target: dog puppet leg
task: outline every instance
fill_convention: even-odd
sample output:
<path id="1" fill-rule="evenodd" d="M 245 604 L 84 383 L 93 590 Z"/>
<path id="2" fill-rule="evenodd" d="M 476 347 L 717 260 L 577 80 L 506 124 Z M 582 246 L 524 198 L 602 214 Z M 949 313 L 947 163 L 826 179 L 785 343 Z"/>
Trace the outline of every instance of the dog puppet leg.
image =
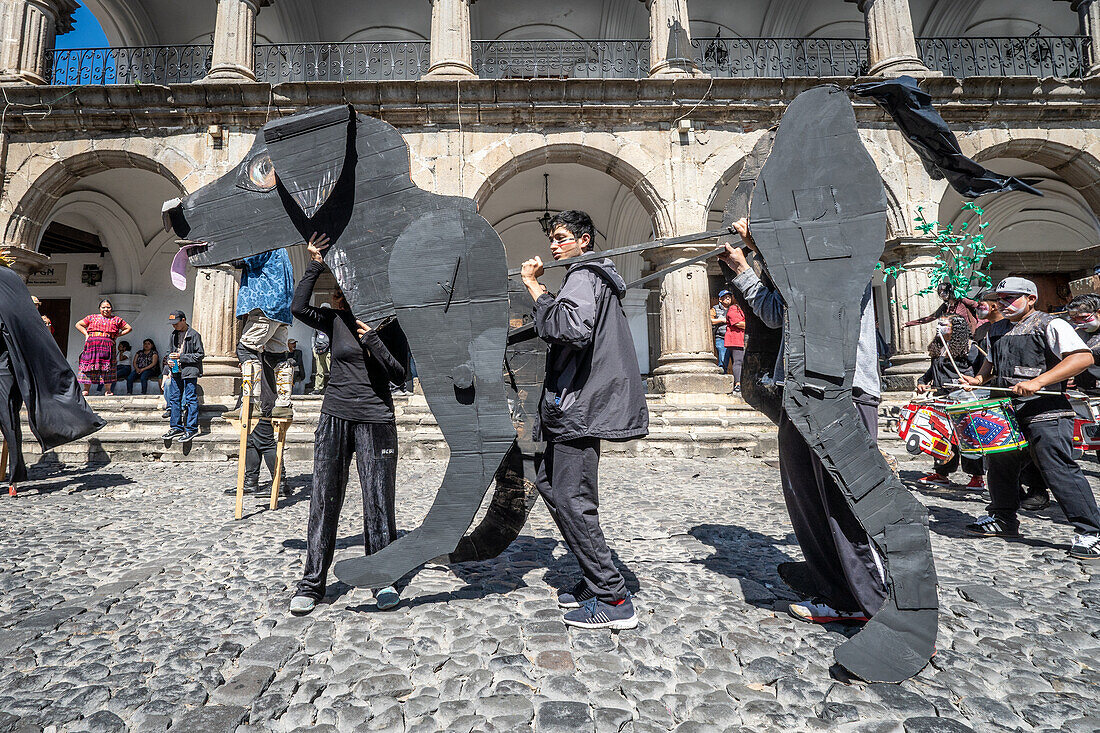
<path id="1" fill-rule="evenodd" d="M 342 560 L 335 564 L 335 576 L 350 585 L 381 588 L 432 560 L 454 552 L 475 516 L 498 469 L 516 439 L 504 388 L 502 368 L 508 325 L 507 275 L 504 247 L 490 226 L 472 211 L 430 213 L 413 222 L 396 242 L 390 261 L 389 280 L 398 320 L 409 342 L 425 397 L 451 451 L 444 481 L 422 525 L 373 555 Z"/>

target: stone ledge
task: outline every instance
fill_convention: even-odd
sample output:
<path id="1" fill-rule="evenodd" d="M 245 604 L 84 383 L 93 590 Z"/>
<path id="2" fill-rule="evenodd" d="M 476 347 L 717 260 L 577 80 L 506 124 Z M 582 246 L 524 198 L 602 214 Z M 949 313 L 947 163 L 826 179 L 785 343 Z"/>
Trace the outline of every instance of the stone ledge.
<path id="1" fill-rule="evenodd" d="M 309 106 L 351 103 L 362 112 L 382 118 L 396 126 L 455 125 L 461 112 L 463 124 L 599 124 L 617 121 L 665 123 L 692 107 L 692 119 L 712 125 L 742 125 L 750 129 L 772 126 L 779 120 L 788 102 L 804 90 L 827 83 L 846 87 L 862 79 L 841 77 L 773 79 L 760 78 L 590 79 L 363 81 L 268 84 L 231 82 L 171 85 L 3 86 L 10 103 L 52 108 L 46 117 L 37 109 L 11 111 L 7 117 L 6 132 L 15 134 L 77 131 L 96 133 L 177 127 L 203 129 L 211 123 L 257 129 L 270 117 L 288 114 Z M 1083 121 L 1100 116 L 1100 77 L 1061 79 L 1030 77 L 938 77 L 921 82 L 948 121 Z M 864 123 L 884 122 L 886 114 L 869 101 L 855 100 L 857 116 Z"/>

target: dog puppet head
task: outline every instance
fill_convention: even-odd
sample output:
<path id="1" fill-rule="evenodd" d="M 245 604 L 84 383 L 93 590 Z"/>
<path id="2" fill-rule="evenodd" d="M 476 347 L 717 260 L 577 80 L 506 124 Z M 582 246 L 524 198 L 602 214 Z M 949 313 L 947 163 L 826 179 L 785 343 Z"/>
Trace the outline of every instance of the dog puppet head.
<path id="1" fill-rule="evenodd" d="M 181 246 L 190 246 L 188 262 L 197 267 L 221 264 L 270 250 L 300 244 L 316 232 L 328 235 L 331 245 L 325 259 L 358 317 L 371 320 L 388 310 L 387 262 L 393 242 L 416 214 L 425 208 L 431 195 L 417 188 L 411 181 L 408 149 L 400 133 L 386 122 L 357 114 L 347 105 L 310 110 L 266 124 L 242 162 L 226 175 L 180 200 L 168 201 L 163 208 L 164 227 L 179 238 Z"/>

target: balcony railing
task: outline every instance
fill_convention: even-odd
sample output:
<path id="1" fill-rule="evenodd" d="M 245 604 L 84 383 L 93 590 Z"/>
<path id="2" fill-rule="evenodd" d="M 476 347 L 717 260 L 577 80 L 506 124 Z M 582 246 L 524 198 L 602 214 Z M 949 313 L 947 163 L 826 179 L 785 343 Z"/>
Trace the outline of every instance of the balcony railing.
<path id="1" fill-rule="evenodd" d="M 53 55 L 51 83 L 58 85 L 173 84 L 194 82 L 206 76 L 211 67 L 212 46 L 190 45 L 182 46 L 125 47 L 56 50 Z"/>
<path id="2" fill-rule="evenodd" d="M 486 79 L 644 78 L 649 72 L 650 40 L 514 40 L 473 42 L 474 72 Z M 430 65 L 428 41 L 392 42 L 265 44 L 254 48 L 257 80 L 266 83 L 420 79 Z M 716 77 L 853 77 L 867 72 L 868 46 L 864 39 L 772 38 L 715 38 L 693 40 L 691 52 L 704 72 Z M 919 50 L 927 66 L 950 76 L 1029 76 L 1084 77 L 1089 66 L 1090 42 L 1086 36 L 1033 36 L 1014 38 L 917 38 Z M 51 79 L 57 85 L 102 84 L 186 84 L 201 79 L 210 71 L 212 46 L 203 45 L 55 50 Z"/>
<path id="3" fill-rule="evenodd" d="M 692 44 L 702 71 L 716 77 L 757 77 L 776 78 L 799 77 L 852 77 L 867 72 L 868 45 L 866 39 L 802 38 L 714 38 L 693 40 Z"/>
<path id="4" fill-rule="evenodd" d="M 649 74 L 650 41 L 646 39 L 632 40 L 498 40 L 473 42 L 473 58 L 474 70 L 479 77 L 491 79 L 547 78 L 555 79 L 576 78 L 642 78 Z"/>
<path id="5" fill-rule="evenodd" d="M 974 76 L 1024 76 L 1078 78 L 1087 76 L 1090 41 L 1086 36 L 1032 36 L 1025 37 L 978 38 L 974 37 L 942 38 L 918 38 L 917 43 L 922 59 L 930 69 L 959 78 Z"/>
<path id="6" fill-rule="evenodd" d="M 406 81 L 419 79 L 429 68 L 429 43 L 425 41 L 369 42 L 256 45 L 255 70 L 258 81 L 270 83 L 326 81 L 400 80 Z"/>

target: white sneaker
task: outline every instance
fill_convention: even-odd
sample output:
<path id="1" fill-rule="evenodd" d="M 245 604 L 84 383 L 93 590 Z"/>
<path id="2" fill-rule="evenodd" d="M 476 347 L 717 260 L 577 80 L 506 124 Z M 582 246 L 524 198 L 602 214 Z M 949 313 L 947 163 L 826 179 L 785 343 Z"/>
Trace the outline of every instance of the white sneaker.
<path id="1" fill-rule="evenodd" d="M 298 616 L 306 615 L 312 612 L 316 606 L 316 600 L 307 596 L 297 595 L 292 598 L 290 605 L 290 610 L 291 614 Z"/>
<path id="2" fill-rule="evenodd" d="M 1096 560 L 1100 559 L 1100 534 L 1081 535 L 1077 534 L 1074 538 L 1073 542 L 1069 551 L 1070 556 L 1078 559 L 1091 560 Z"/>
<path id="3" fill-rule="evenodd" d="M 824 624 L 837 622 L 854 623 L 866 623 L 870 619 L 861 611 L 839 611 L 822 602 L 803 601 L 805 602 L 793 603 L 788 606 L 788 613 L 797 620 L 812 623 Z"/>

